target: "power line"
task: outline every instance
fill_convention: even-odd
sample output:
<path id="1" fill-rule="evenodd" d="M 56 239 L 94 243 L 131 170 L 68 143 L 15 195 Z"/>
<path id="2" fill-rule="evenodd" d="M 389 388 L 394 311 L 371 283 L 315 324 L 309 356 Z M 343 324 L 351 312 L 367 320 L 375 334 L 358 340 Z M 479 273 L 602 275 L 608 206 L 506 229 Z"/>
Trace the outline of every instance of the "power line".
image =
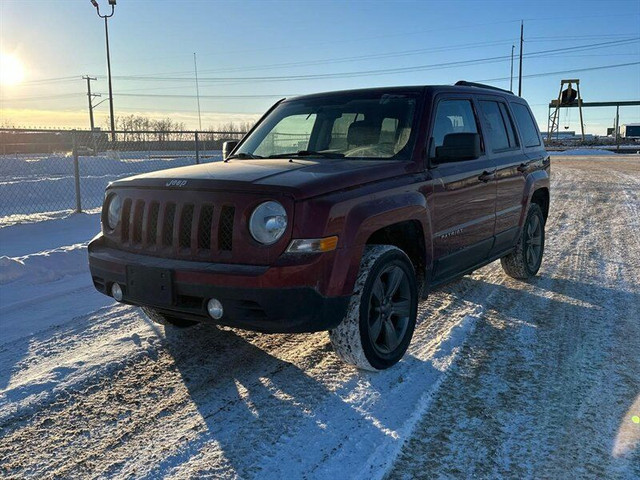
<path id="1" fill-rule="evenodd" d="M 529 78 L 542 77 L 551 75 L 610 69 L 636 65 L 640 65 L 640 61 L 632 62 L 617 64 L 566 70 L 549 72 L 541 72 L 527 75 L 523 75 L 523 78 Z M 279 98 L 297 96 L 298 94 L 267 94 L 263 95 L 200 95 L 200 98 L 215 99 L 246 98 Z M 184 98 L 193 99 L 196 95 L 182 94 L 119 94 L 119 96 L 161 98 L 172 98 L 177 99 Z M 509 80 L 511 77 L 490 78 L 492 79 L 473 80 L 477 82 L 488 82 Z"/>
<path id="2" fill-rule="evenodd" d="M 201 70 L 199 72 L 248 71 L 277 68 L 322 65 L 385 58 L 391 58 L 416 55 L 427 53 L 458 50 L 470 47 L 487 46 L 498 46 L 511 44 L 513 40 L 501 40 L 497 41 L 469 43 L 422 49 L 418 49 L 327 59 L 322 59 L 297 62 L 289 62 L 257 66 L 241 67 L 225 69 Z M 176 72 L 115 76 L 118 80 L 135 81 L 139 80 L 160 81 L 192 81 L 192 71 L 176 71 Z M 557 51 L 569 51 L 573 49 L 581 49 L 602 48 L 636 42 L 638 37 L 593 44 L 566 47 Z M 21 85 L 40 85 L 50 83 L 72 82 L 83 79 L 80 75 L 74 76 L 48 78 L 25 81 Z M 202 78 L 203 81 L 251 81 L 265 79 L 270 77 L 218 77 L 220 78 Z M 587 35 L 589 36 L 547 37 L 532 37 L 533 41 L 543 38 L 555 39 L 568 38 L 606 38 L 611 37 L 615 35 Z M 336 76 L 351 75 L 368 75 L 369 71 L 328 74 Z M 482 59 L 462 61 L 462 63 L 507 58 L 505 57 L 490 57 Z M 532 52 L 525 55 L 525 57 L 554 51 L 548 50 L 539 52 Z M 406 68 L 413 69 L 430 68 L 429 64 Z M 163 75 L 186 75 L 186 77 L 167 77 Z M 434 64 L 435 68 L 446 64 Z M 390 73 L 396 73 L 395 69 L 391 69 Z M 271 77 L 275 79 L 281 79 L 284 77 Z M 617 37 L 624 34 L 616 34 Z"/>
<path id="3" fill-rule="evenodd" d="M 291 81 L 334 78 L 350 78 L 364 76 L 372 76 L 428 70 L 438 68 L 448 68 L 467 65 L 498 62 L 510 59 L 510 54 L 498 56 L 467 60 L 405 67 L 334 73 L 279 76 L 231 77 L 201 77 L 199 82 L 249 81 L 253 82 L 272 81 Z M 636 38 L 603 42 L 592 44 L 531 52 L 523 56 L 527 58 L 533 58 L 543 56 L 549 56 L 555 53 L 564 52 L 584 51 L 628 44 L 638 42 L 639 38 Z M 188 78 L 171 77 L 143 77 L 147 81 L 192 81 Z M 121 76 L 113 78 L 137 81 L 142 79 L 136 76 Z"/>
<path id="4" fill-rule="evenodd" d="M 542 77 L 552 75 L 571 73 L 576 73 L 588 71 L 603 70 L 608 69 L 619 68 L 629 66 L 640 65 L 640 61 L 636 61 L 638 62 L 633 62 L 618 64 L 600 66 L 577 69 L 564 70 L 558 71 L 537 73 L 533 74 L 523 75 L 523 78 L 531 78 Z M 477 80 L 473 80 L 476 82 L 489 82 L 509 80 L 510 77 L 500 77 L 496 78 L 485 79 Z"/>

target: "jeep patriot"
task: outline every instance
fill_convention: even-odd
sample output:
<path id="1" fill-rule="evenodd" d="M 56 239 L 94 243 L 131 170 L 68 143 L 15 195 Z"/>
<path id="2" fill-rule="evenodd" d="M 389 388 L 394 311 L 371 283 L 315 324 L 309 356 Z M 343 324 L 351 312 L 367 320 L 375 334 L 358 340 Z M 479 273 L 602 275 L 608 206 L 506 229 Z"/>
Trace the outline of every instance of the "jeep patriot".
<path id="1" fill-rule="evenodd" d="M 386 87 L 309 95 L 278 101 L 239 142 L 224 142 L 224 161 L 158 171 L 115 181 L 107 187 L 102 213 L 102 232 L 89 243 L 89 264 L 95 288 L 119 301 L 140 306 L 149 318 L 170 328 L 190 326 L 200 321 L 266 332 L 310 332 L 327 330 L 338 357 L 363 369 L 386 369 L 402 359 L 412 337 L 416 321 L 418 301 L 435 288 L 500 258 L 505 273 L 521 280 L 537 274 L 543 256 L 549 201 L 550 162 L 533 116 L 525 100 L 505 90 L 462 81 L 453 86 Z"/>

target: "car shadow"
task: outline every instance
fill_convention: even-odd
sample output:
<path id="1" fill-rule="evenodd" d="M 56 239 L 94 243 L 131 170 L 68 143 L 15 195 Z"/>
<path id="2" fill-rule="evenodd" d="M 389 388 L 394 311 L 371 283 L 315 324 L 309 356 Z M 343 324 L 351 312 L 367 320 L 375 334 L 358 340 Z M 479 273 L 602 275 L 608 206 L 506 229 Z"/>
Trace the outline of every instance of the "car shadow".
<path id="1" fill-rule="evenodd" d="M 311 356 L 299 350 L 309 341 L 309 335 L 265 335 L 200 324 L 189 329 L 165 328 L 165 347 L 171 355 L 188 391 L 189 398 L 200 416 L 198 435 L 188 443 L 188 455 L 181 451 L 163 459 L 157 466 L 154 474 L 162 475 L 189 462 L 189 475 L 215 475 L 213 463 L 207 459 L 223 455 L 225 464 L 241 477 L 258 475 L 266 477 L 283 475 L 283 463 L 273 459 L 280 458 L 287 463 L 292 472 L 302 472 L 337 452 L 326 451 L 327 446 L 336 447 L 336 435 L 349 435 L 345 425 L 353 425 L 361 435 L 374 444 L 382 442 L 388 433 L 342 398 L 341 391 L 348 391 L 358 382 L 377 375 L 356 370 L 336 362 L 328 362 L 327 370 L 312 376 L 308 372 L 329 355 L 330 347 L 324 336 L 313 343 Z M 327 380 L 327 376 L 338 374 L 335 369 L 348 370 L 352 377 L 347 386 Z M 287 453 L 274 451 L 274 445 L 284 445 Z M 278 357 L 295 357 L 296 364 Z M 334 384 L 336 389 L 329 389 L 326 384 Z M 218 460 L 215 467 L 221 467 Z"/>

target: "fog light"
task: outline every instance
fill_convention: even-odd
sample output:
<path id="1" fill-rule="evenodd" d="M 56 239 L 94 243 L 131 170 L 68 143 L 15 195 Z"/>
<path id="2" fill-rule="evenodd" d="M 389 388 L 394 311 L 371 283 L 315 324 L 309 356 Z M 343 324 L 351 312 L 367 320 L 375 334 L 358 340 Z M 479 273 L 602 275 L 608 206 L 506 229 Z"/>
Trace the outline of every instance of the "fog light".
<path id="1" fill-rule="evenodd" d="M 208 301 L 207 307 L 209 315 L 214 319 L 219 320 L 223 315 L 223 307 L 220 301 L 214 298 L 213 298 Z"/>
<path id="2" fill-rule="evenodd" d="M 117 283 L 113 283 L 111 287 L 111 294 L 113 298 L 119 302 L 121 302 L 123 298 L 123 293 L 121 288 L 119 284 Z"/>

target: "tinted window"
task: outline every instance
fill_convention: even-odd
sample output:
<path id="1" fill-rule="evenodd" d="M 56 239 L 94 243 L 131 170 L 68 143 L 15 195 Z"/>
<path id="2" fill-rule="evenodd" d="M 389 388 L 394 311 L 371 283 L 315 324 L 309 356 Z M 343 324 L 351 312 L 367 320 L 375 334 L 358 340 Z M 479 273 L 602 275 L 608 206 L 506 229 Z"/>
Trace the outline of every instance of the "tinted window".
<path id="1" fill-rule="evenodd" d="M 446 100 L 438 103 L 432 136 L 434 140 L 433 145 L 433 152 L 438 147 L 443 145 L 445 135 L 452 133 L 478 133 L 476 121 L 472 106 L 470 100 Z"/>
<path id="2" fill-rule="evenodd" d="M 519 147 L 519 143 L 517 135 L 513 121 L 510 114 L 507 109 L 506 105 L 503 103 L 499 103 L 500 110 L 506 127 L 510 145 L 513 148 Z"/>
<path id="3" fill-rule="evenodd" d="M 498 102 L 490 101 L 480 101 L 482 112 L 487 128 L 487 134 L 493 151 L 509 149 L 510 148 L 510 144 L 507 132 L 501 111 Z"/>
<path id="4" fill-rule="evenodd" d="M 518 128 L 520 132 L 523 144 L 527 147 L 539 146 L 540 142 L 539 131 L 530 113 L 528 108 L 524 105 L 516 103 L 511 103 L 512 108 Z"/>

